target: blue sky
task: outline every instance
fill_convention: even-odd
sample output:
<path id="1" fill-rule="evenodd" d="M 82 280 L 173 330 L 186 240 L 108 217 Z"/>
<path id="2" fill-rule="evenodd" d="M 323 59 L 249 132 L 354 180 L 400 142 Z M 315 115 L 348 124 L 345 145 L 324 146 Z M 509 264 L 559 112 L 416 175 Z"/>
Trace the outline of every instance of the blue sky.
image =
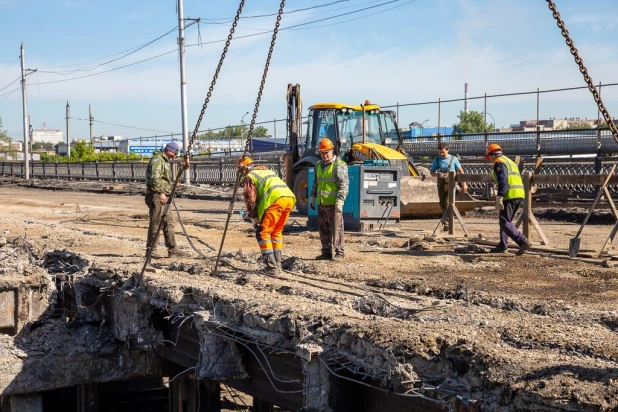
<path id="1" fill-rule="evenodd" d="M 400 0 L 385 4 L 389 0 L 287 0 L 286 12 L 321 5 L 327 6 L 285 14 L 282 28 L 375 6 L 369 10 L 280 31 L 257 121 L 285 118 L 285 91 L 288 83 L 301 83 L 305 108 L 318 101 L 338 101 L 358 103 L 367 99 L 380 104 L 411 103 L 463 97 L 464 83 L 470 82 L 470 96 L 581 86 L 585 85 L 544 0 Z M 43 83 L 91 74 L 143 60 L 176 49 L 177 30 L 132 55 L 93 70 L 67 73 L 76 69 L 89 69 L 112 58 L 102 59 L 153 40 L 177 26 L 176 0 L 0 0 L 0 90 L 19 77 L 19 46 L 24 41 L 27 67 L 40 70 L 28 77 L 28 110 L 34 126 L 65 129 L 65 104 L 70 101 L 72 117 L 86 119 L 90 103 L 95 120 L 166 132 L 181 131 L 178 55 L 174 52 L 147 62 L 85 78 L 55 83 Z M 200 129 L 238 123 L 245 112 L 252 112 L 270 39 L 269 34 L 234 40 Z M 618 0 L 555 0 L 595 82 L 618 83 L 617 22 Z M 189 47 L 186 52 L 189 130 L 193 130 L 224 43 L 219 43 Z M 202 17 L 199 32 L 202 42 L 224 39 L 237 6 L 233 0 L 185 0 L 185 17 Z M 597 109 L 587 90 L 541 95 L 541 117 L 597 117 Z M 487 110 L 501 127 L 536 116 L 536 96 L 489 99 Z M 0 91 L 0 114 L 11 138 L 21 139 L 22 115 L 20 91 L 6 94 L 19 86 L 19 81 Z M 428 119 L 427 125 L 434 126 L 438 123 L 438 105 L 401 107 L 399 125 Z M 275 16 L 240 20 L 237 37 L 272 29 Z M 251 16 L 274 13 L 278 8 L 278 0 L 248 0 L 242 15 Z M 120 134 L 126 137 L 150 136 L 154 133 L 95 122 L 94 134 Z M 441 105 L 441 125 L 453 125 L 463 102 Z M 603 98 L 611 114 L 618 118 L 618 86 L 603 89 Z M 72 120 L 72 137 L 88 137 L 87 121 Z M 198 26 L 187 29 L 187 44 L 198 42 Z M 471 101 L 471 109 L 483 111 L 483 100 Z M 284 137 L 283 123 L 277 124 L 277 136 Z"/>

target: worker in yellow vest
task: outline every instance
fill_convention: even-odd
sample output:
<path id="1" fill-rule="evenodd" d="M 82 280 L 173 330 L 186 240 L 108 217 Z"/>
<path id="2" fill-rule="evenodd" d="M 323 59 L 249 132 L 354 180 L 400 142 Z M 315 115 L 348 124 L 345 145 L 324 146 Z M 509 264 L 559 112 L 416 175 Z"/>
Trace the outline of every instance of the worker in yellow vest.
<path id="1" fill-rule="evenodd" d="M 324 138 L 319 143 L 318 149 L 322 160 L 317 162 L 315 169 L 315 176 L 311 192 L 309 205 L 314 211 L 318 200 L 318 229 L 322 246 L 321 253 L 316 259 L 321 260 L 344 260 L 344 237 L 343 206 L 348 193 L 349 182 L 347 164 L 334 154 L 334 145 L 330 139 Z M 331 255 L 333 247 L 335 251 L 335 256 Z"/>
<path id="2" fill-rule="evenodd" d="M 500 214 L 499 222 L 500 230 L 500 241 L 496 247 L 489 249 L 493 253 L 508 253 L 508 239 L 510 238 L 518 244 L 519 248 L 515 255 L 523 255 L 531 246 L 529 241 L 515 226 L 512 222 L 513 217 L 518 209 L 522 204 L 525 197 L 525 193 L 522 179 L 517 164 L 503 154 L 502 148 L 496 144 L 490 144 L 486 150 L 485 159 L 493 163 L 492 172 L 492 177 L 497 187 L 497 191 L 495 208 Z"/>
<path id="3" fill-rule="evenodd" d="M 295 205 L 296 199 L 293 193 L 278 175 L 264 166 L 255 166 L 250 158 L 244 157 L 238 160 L 237 165 L 245 175 L 243 182 L 244 198 L 249 216 L 256 231 L 256 237 L 266 265 L 266 271 L 271 274 L 280 274 L 282 270 L 283 229 L 291 212 Z"/>

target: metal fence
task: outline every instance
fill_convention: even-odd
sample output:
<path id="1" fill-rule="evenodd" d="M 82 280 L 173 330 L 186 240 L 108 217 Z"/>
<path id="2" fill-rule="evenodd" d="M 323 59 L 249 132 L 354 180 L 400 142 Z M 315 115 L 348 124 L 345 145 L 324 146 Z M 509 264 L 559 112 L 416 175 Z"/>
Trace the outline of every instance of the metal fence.
<path id="1" fill-rule="evenodd" d="M 516 132 L 468 134 L 464 135 L 450 135 L 435 137 L 422 137 L 404 140 L 404 149 L 412 156 L 436 156 L 438 144 L 442 142 L 449 144 L 451 153 L 466 156 L 479 156 L 484 155 L 487 145 L 493 143 L 499 144 L 509 156 L 535 156 L 589 154 L 605 153 L 609 154 L 618 153 L 618 145 L 615 141 L 609 129 L 586 129 L 582 130 L 571 130 Z"/>
<path id="2" fill-rule="evenodd" d="M 147 162 L 110 163 L 85 162 L 81 163 L 45 163 L 35 162 L 30 165 L 30 177 L 35 178 L 66 179 L 112 181 L 145 181 Z M 221 158 L 216 160 L 191 163 L 190 169 L 192 182 L 206 184 L 231 184 L 235 183 L 236 169 L 235 161 Z M 0 162 L 0 176 L 14 176 L 19 177 L 24 176 L 25 167 L 23 162 Z M 285 165 L 279 160 L 274 161 L 255 161 L 256 164 L 263 165 L 276 172 L 281 176 L 285 175 Z"/>

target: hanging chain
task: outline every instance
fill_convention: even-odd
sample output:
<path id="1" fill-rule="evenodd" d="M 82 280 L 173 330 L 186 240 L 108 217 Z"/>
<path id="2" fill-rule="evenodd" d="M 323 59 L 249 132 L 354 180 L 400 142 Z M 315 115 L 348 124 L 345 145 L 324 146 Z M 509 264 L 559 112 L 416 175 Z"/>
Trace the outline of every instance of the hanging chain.
<path id="1" fill-rule="evenodd" d="M 244 6 L 245 0 L 241 0 L 233 23 L 217 67 L 209 88 L 207 95 L 190 140 L 189 145 L 186 152 L 189 153 L 197 134 L 204 115 L 208 105 L 222 66 L 227 53 L 240 17 L 242 10 Z"/>
<path id="2" fill-rule="evenodd" d="M 561 18 L 560 14 L 557 10 L 555 3 L 551 0 L 546 0 L 550 9 L 553 13 L 553 17 L 555 18 L 557 25 L 561 30 L 562 35 L 565 39 L 566 43 L 569 47 L 571 52 L 587 84 L 589 89 L 593 96 L 598 108 L 601 113 L 615 140 L 618 144 L 618 130 L 611 117 L 604 105 L 599 92 L 595 86 L 592 79 L 589 74 L 587 69 L 584 64 L 583 60 L 580 56 L 578 50 L 575 46 L 566 27 L 564 22 Z"/>
<path id="3" fill-rule="evenodd" d="M 252 117 L 242 158 L 246 157 L 249 147 L 263 91 L 267 76 L 268 71 L 274 48 L 279 27 L 285 4 L 285 0 L 281 0 L 281 2 L 271 42 L 267 58 Z M 230 220 L 234 210 L 234 205 L 238 190 L 244 177 L 244 175 L 241 168 L 237 168 L 235 183 L 227 213 L 227 216 L 215 264 L 212 275 L 216 275 L 219 265 L 220 259 L 229 225 Z"/>
<path id="4" fill-rule="evenodd" d="M 250 144 L 262 95 L 266 80 L 277 36 L 285 4 L 285 0 L 281 0 L 281 2 L 269 50 L 264 70 L 259 89 L 253 113 L 249 129 L 245 146 L 242 157 L 246 157 Z"/>

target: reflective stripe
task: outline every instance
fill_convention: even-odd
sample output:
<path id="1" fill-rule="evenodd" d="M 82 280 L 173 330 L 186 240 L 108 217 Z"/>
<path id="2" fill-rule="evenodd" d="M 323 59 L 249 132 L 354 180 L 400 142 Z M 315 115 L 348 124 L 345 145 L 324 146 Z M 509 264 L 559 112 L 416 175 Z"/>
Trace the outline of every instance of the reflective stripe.
<path id="1" fill-rule="evenodd" d="M 318 200 L 318 204 L 325 205 L 335 205 L 339 188 L 337 182 L 335 175 L 336 168 L 342 163 L 344 163 L 339 157 L 337 160 L 328 164 L 325 168 L 321 161 L 316 164 L 316 172 Z"/>
<path id="2" fill-rule="evenodd" d="M 504 197 L 504 200 L 525 198 L 525 193 L 522 179 L 517 166 L 512 160 L 505 156 L 497 157 L 494 162 L 500 162 L 504 164 L 507 170 L 507 191 Z M 492 178 L 497 185 L 497 177 L 492 167 Z"/>
<path id="3" fill-rule="evenodd" d="M 290 197 L 295 200 L 294 194 L 288 187 L 283 180 L 278 177 L 276 173 L 270 170 L 254 170 L 246 175 L 252 179 L 257 190 L 257 197 L 256 199 L 258 220 L 261 221 L 266 209 L 272 205 L 276 200 L 282 197 Z"/>
<path id="4" fill-rule="evenodd" d="M 289 187 L 285 184 L 281 185 L 280 184 L 278 185 L 273 185 L 268 188 L 264 193 L 264 196 L 267 197 L 271 194 L 274 190 L 283 188 L 287 188 Z"/>
<path id="5" fill-rule="evenodd" d="M 269 239 L 264 239 L 266 240 L 262 240 L 258 242 L 259 245 L 263 245 L 271 243 L 271 240 Z"/>
<path id="6" fill-rule="evenodd" d="M 282 239 L 272 239 L 272 242 L 275 243 L 283 243 Z"/>

